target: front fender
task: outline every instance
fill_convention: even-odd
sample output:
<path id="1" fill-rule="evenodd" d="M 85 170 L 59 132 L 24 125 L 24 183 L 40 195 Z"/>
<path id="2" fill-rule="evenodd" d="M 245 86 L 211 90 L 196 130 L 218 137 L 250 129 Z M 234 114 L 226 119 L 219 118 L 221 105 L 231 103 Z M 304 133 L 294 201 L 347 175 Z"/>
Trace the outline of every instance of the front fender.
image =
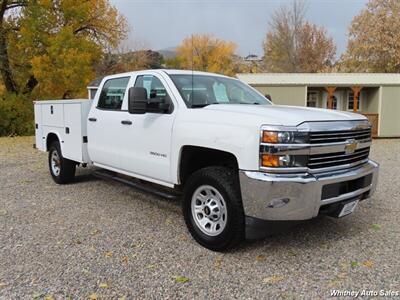
<path id="1" fill-rule="evenodd" d="M 178 177 L 181 153 L 184 146 L 196 146 L 211 149 L 223 151 L 233 154 L 237 160 L 239 169 L 248 170 L 257 170 L 259 166 L 259 129 L 253 126 L 225 124 L 208 123 L 198 122 L 181 122 L 175 127 L 172 142 L 173 148 L 171 158 L 171 176 L 176 184 L 180 181 Z"/>

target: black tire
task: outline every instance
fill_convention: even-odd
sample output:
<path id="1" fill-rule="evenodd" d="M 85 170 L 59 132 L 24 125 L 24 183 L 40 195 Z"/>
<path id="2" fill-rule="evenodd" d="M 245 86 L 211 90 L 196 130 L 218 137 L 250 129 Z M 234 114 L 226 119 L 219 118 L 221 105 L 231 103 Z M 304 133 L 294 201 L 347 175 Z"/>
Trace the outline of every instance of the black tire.
<path id="1" fill-rule="evenodd" d="M 50 173 L 54 181 L 59 184 L 65 184 L 73 182 L 75 177 L 76 166 L 75 162 L 65 158 L 62 155 L 61 148 L 59 142 L 55 141 L 50 145 L 49 149 L 49 153 L 48 160 Z M 54 172 L 52 165 L 52 161 L 53 153 L 57 153 L 59 160 L 59 170 L 58 174 Z"/>
<path id="2" fill-rule="evenodd" d="M 245 239 L 245 220 L 239 185 L 238 173 L 226 167 L 208 167 L 199 170 L 192 174 L 185 185 L 184 190 L 183 209 L 183 213 L 186 224 L 190 233 L 199 244 L 213 251 L 225 251 L 233 248 L 240 244 Z M 219 192 L 226 204 L 227 220 L 224 228 L 217 236 L 211 236 L 203 232 L 201 228 L 197 225 L 192 213 L 192 198 L 197 189 L 203 186 L 210 186 Z"/>

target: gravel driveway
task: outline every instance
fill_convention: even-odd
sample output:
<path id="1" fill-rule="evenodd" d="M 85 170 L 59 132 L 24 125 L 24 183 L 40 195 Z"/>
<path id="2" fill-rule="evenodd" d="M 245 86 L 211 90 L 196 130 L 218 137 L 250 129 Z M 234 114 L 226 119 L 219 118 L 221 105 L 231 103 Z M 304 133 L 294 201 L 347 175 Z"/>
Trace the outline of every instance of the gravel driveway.
<path id="1" fill-rule="evenodd" d="M 400 140 L 375 140 L 371 156 L 381 164 L 380 182 L 375 196 L 361 204 L 353 215 L 342 219 L 320 218 L 298 226 L 287 232 L 258 241 L 248 241 L 239 249 L 226 254 L 215 253 L 201 247 L 189 236 L 181 216 L 179 203 L 153 197 L 118 183 L 101 180 L 91 176 L 91 169 L 79 169 L 77 183 L 59 186 L 52 181 L 47 168 L 47 154 L 32 149 L 33 137 L 18 138 L 0 138 L 0 299 L 77 299 L 198 298 L 203 299 L 260 298 L 329 298 L 332 289 L 400 291 Z"/>

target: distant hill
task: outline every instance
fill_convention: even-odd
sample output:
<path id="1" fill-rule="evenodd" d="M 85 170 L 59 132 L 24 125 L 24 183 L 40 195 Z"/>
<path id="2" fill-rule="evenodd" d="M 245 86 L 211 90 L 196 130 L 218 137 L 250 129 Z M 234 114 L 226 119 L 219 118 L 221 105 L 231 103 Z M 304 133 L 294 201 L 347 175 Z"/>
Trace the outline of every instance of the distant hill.
<path id="1" fill-rule="evenodd" d="M 176 47 L 169 47 L 171 48 L 166 48 L 158 50 L 156 51 L 159 53 L 165 58 L 168 59 L 175 58 L 177 56 Z"/>
<path id="2" fill-rule="evenodd" d="M 162 57 L 160 53 L 156 51 L 148 50 L 140 50 L 138 51 L 132 51 L 124 53 L 110 53 L 106 54 L 100 64 L 97 65 L 96 72 L 98 77 L 106 75 L 114 74 L 144 69 L 158 69 L 163 67 L 162 62 Z M 95 81 L 90 84 L 96 84 Z"/>

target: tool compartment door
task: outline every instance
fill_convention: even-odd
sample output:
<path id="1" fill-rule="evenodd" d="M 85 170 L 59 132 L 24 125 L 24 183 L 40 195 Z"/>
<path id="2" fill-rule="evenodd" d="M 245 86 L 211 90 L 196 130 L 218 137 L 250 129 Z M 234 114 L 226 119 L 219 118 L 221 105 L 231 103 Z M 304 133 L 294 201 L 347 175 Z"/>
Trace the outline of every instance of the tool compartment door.
<path id="1" fill-rule="evenodd" d="M 64 115 L 63 108 L 64 104 L 60 103 L 60 104 L 56 103 L 58 104 L 53 103 L 55 104 L 43 104 L 41 105 L 42 109 L 42 125 L 49 126 L 59 127 L 63 127 L 64 125 Z"/>
<path id="2" fill-rule="evenodd" d="M 82 115 L 81 103 L 72 103 L 64 104 L 64 129 L 63 135 L 64 139 L 63 148 L 63 156 L 71 160 L 79 162 L 83 162 L 83 146 L 82 123 Z"/>
<path id="3" fill-rule="evenodd" d="M 35 104 L 34 107 L 35 127 L 35 140 L 36 148 L 43 151 L 45 150 L 43 135 L 42 120 L 42 109 L 41 105 Z"/>

